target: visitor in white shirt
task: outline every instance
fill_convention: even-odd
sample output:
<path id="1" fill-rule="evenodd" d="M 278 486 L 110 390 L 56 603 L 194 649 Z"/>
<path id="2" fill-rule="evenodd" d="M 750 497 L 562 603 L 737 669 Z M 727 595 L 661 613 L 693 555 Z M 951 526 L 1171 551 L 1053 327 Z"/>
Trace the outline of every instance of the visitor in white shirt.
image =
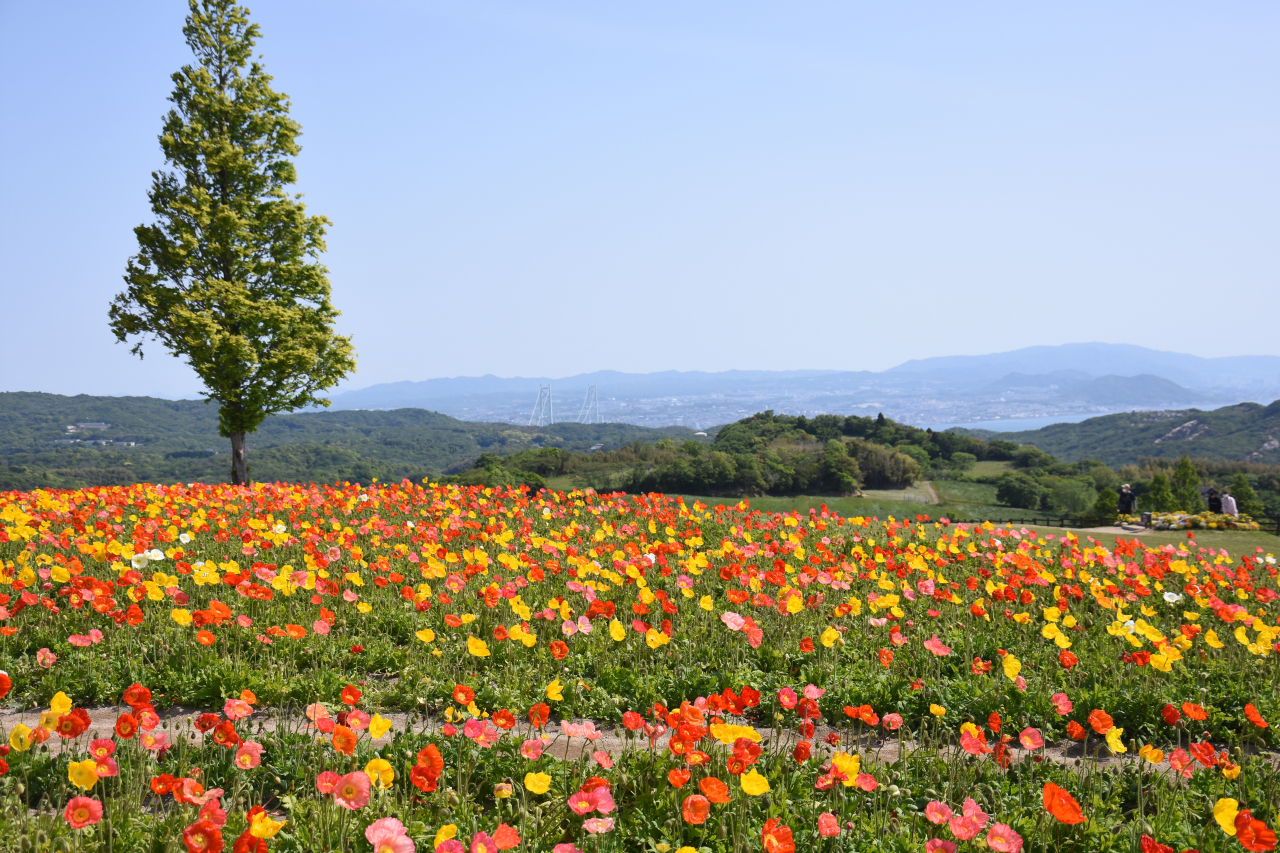
<path id="1" fill-rule="evenodd" d="M 1238 516 L 1238 511 L 1235 499 L 1228 493 L 1225 490 L 1222 495 L 1222 513 L 1233 517 Z"/>

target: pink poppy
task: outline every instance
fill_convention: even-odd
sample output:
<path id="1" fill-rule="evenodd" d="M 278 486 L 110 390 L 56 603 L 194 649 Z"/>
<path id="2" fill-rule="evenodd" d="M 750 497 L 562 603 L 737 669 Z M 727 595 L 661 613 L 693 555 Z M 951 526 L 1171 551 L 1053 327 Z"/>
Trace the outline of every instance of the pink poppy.
<path id="1" fill-rule="evenodd" d="M 70 635 L 67 640 L 71 645 L 79 647 L 87 647 L 92 645 L 92 640 L 86 635 Z"/>
<path id="2" fill-rule="evenodd" d="M 542 754 L 546 744 L 540 739 L 528 739 L 521 744 L 520 751 L 522 756 L 531 761 L 537 760 Z"/>
<path id="3" fill-rule="evenodd" d="M 1178 747 L 1170 753 L 1167 760 L 1173 769 L 1185 778 L 1191 778 L 1195 767 L 1195 763 L 1190 754 L 1182 748 Z"/>
<path id="4" fill-rule="evenodd" d="M 571 842 L 564 842 L 553 847 L 553 853 L 584 853 Z"/>
<path id="5" fill-rule="evenodd" d="M 74 829 L 79 829 L 101 822 L 103 811 L 102 804 L 96 799 L 80 796 L 70 799 L 64 812 L 64 819 Z"/>
<path id="6" fill-rule="evenodd" d="M 353 811 L 361 808 L 369 802 L 371 786 L 369 776 L 361 771 L 354 771 L 343 776 L 334 784 L 333 794 L 336 804 L 342 807 Z"/>
<path id="7" fill-rule="evenodd" d="M 895 731 L 903 725 L 903 720 L 902 716 L 896 713 L 888 713 L 883 716 L 882 721 L 885 728 L 890 731 Z"/>
<path id="8" fill-rule="evenodd" d="M 327 622 L 320 620 L 315 620 L 313 623 L 313 632 L 318 635 L 327 635 L 330 631 L 330 627 Z"/>
<path id="9" fill-rule="evenodd" d="M 957 847 L 955 843 L 942 839 L 934 838 L 925 843 L 925 853 L 955 853 Z"/>
<path id="10" fill-rule="evenodd" d="M 931 638 L 925 641 L 924 645 L 926 649 L 936 656 L 941 657 L 951 655 L 952 649 L 946 645 L 934 634 Z"/>
<path id="11" fill-rule="evenodd" d="M 168 744 L 167 734 L 162 733 L 158 735 L 150 731 L 143 731 L 139 737 L 144 748 L 150 751 L 158 751 L 165 748 Z"/>
<path id="12" fill-rule="evenodd" d="M 605 769 L 609 769 L 613 767 L 614 762 L 610 754 L 602 750 L 597 750 L 592 753 L 593 760 L 599 765 Z"/>
<path id="13" fill-rule="evenodd" d="M 413 841 L 409 838 L 405 827 L 400 821 L 393 817 L 386 817 L 375 821 L 366 827 L 365 834 L 366 838 L 373 847 L 375 853 L 415 853 L 415 846 Z"/>
<path id="14" fill-rule="evenodd" d="M 805 687 L 803 692 L 805 697 L 815 701 L 821 698 L 825 694 L 826 690 L 811 684 L 810 684 Z"/>
<path id="15" fill-rule="evenodd" d="M 592 790 L 591 795 L 592 801 L 597 811 L 602 814 L 607 814 L 613 811 L 616 806 L 611 794 L 611 790 L 608 787 L 602 786 Z"/>
<path id="16" fill-rule="evenodd" d="M 779 704 L 788 709 L 794 709 L 798 701 L 798 697 L 794 690 L 789 687 L 784 687 L 778 693 L 778 698 Z"/>
<path id="17" fill-rule="evenodd" d="M 839 835 L 840 831 L 839 821 L 831 812 L 825 812 L 818 816 L 818 826 L 820 837 L 833 837 Z"/>
<path id="18" fill-rule="evenodd" d="M 449 839 L 444 841 L 435 848 L 435 853 L 467 853 L 466 849 L 460 842 L 455 839 Z"/>
<path id="19" fill-rule="evenodd" d="M 105 778 L 117 776 L 119 771 L 117 762 L 111 756 L 102 756 L 95 759 L 96 763 L 96 771 L 99 776 Z"/>
<path id="20" fill-rule="evenodd" d="M 98 738 L 91 741 L 89 747 L 91 755 L 97 758 L 101 758 L 110 756 L 114 754 L 116 748 L 116 744 L 114 740 L 105 738 Z"/>
<path id="21" fill-rule="evenodd" d="M 985 826 L 989 819 L 989 815 L 983 811 L 981 807 L 971 798 L 966 798 L 962 807 L 962 814 L 966 817 L 971 817 L 979 821 L 981 826 Z"/>
<path id="22" fill-rule="evenodd" d="M 1073 709 L 1073 703 L 1065 693 L 1054 693 L 1051 697 L 1051 701 L 1055 708 L 1056 713 L 1061 716 L 1065 716 L 1071 713 Z"/>
<path id="23" fill-rule="evenodd" d="M 253 707 L 243 700 L 238 698 L 226 699 L 224 706 L 224 714 L 230 720 L 237 720 L 251 716 L 253 713 Z"/>
<path id="24" fill-rule="evenodd" d="M 469 851 L 469 853 L 491 853 L 497 849 L 496 843 L 492 837 L 481 830 L 473 835 Z"/>
<path id="25" fill-rule="evenodd" d="M 367 728 L 370 722 L 370 717 L 367 713 L 357 710 L 352 710 L 348 712 L 346 725 L 354 731 L 361 731 Z"/>
<path id="26" fill-rule="evenodd" d="M 1006 824 L 996 823 L 990 829 L 986 840 L 989 846 L 999 853 L 1020 853 L 1023 845 L 1023 840 L 1019 834 Z"/>
<path id="27" fill-rule="evenodd" d="M 327 795 L 332 793 L 337 782 L 341 779 L 340 775 L 332 771 L 323 771 L 317 776 L 316 783 L 316 787 L 319 793 Z"/>
<path id="28" fill-rule="evenodd" d="M 593 834 L 606 833 L 613 830 L 615 823 L 613 818 L 606 817 L 604 818 L 590 818 L 583 822 L 583 829 L 589 833 Z"/>
<path id="29" fill-rule="evenodd" d="M 865 773 L 860 773 L 856 776 L 855 785 L 865 792 L 870 792 L 878 789 L 878 782 L 873 775 Z"/>
<path id="30" fill-rule="evenodd" d="M 263 745 L 254 741 L 242 741 L 239 745 L 234 760 L 236 766 L 242 769 L 251 769 L 260 765 Z"/>
<path id="31" fill-rule="evenodd" d="M 571 795 L 568 799 L 568 806 L 575 814 L 584 815 L 589 813 L 595 810 L 595 805 L 593 799 L 589 794 L 579 791 Z"/>
<path id="32" fill-rule="evenodd" d="M 95 644 L 102 642 L 105 636 L 101 630 L 94 628 L 89 631 L 89 639 Z"/>
<path id="33" fill-rule="evenodd" d="M 959 816 L 955 816 L 949 819 L 948 824 L 949 828 L 954 836 L 959 840 L 966 841 L 975 837 L 983 828 L 983 824 L 979 823 L 975 818 Z"/>
<path id="34" fill-rule="evenodd" d="M 57 656 L 47 648 L 41 648 L 36 655 L 37 661 L 40 666 L 47 669 L 51 667 L 57 660 Z"/>
<path id="35" fill-rule="evenodd" d="M 242 628 L 250 628 L 252 624 L 252 618 L 244 614 L 237 616 L 236 622 L 238 626 Z"/>
<path id="36" fill-rule="evenodd" d="M 1025 692 L 1027 688 L 1027 683 L 1024 677 L 1019 674 L 1014 681 L 1015 687 L 1019 692 Z"/>
<path id="37" fill-rule="evenodd" d="M 928 803 L 925 808 L 925 815 L 928 820 L 937 825 L 945 824 L 952 817 L 954 813 L 948 805 L 942 802 L 934 800 Z"/>
<path id="38" fill-rule="evenodd" d="M 1023 748 L 1029 750 L 1041 749 L 1044 745 L 1044 740 L 1040 732 L 1034 728 L 1028 727 L 1021 732 L 1019 736 L 1019 740 Z"/>
<path id="39" fill-rule="evenodd" d="M 732 631 L 740 631 L 745 623 L 745 619 L 737 613 L 731 612 L 724 612 L 720 618 Z"/>
<path id="40" fill-rule="evenodd" d="M 215 799 L 204 804 L 199 811 L 199 819 L 208 821 L 213 824 L 216 828 L 222 828 L 227 823 L 227 816 L 225 810 L 223 810 L 219 801 Z"/>

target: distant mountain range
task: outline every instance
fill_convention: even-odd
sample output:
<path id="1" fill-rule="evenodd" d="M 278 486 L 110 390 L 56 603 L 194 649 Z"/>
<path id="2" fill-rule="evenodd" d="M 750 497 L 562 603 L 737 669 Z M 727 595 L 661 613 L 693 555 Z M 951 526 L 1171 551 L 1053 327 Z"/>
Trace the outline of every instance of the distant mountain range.
<path id="1" fill-rule="evenodd" d="M 333 396 L 334 409 L 430 408 L 464 420 L 528 423 L 541 386 L 551 385 L 557 421 L 582 418 L 588 387 L 596 386 L 601 419 L 649 426 L 682 425 L 704 428 L 767 409 L 790 414 L 884 414 L 904 423 L 939 424 L 1018 418 L 1079 417 L 1137 408 L 1212 406 L 1244 400 L 1263 402 L 1280 397 L 1280 356 L 1205 358 L 1126 345 L 1090 343 L 1035 347 L 983 356 L 957 356 L 912 360 L 883 372 L 826 370 L 627 373 L 603 371 L 560 378 L 503 378 L 491 375 L 381 384 Z"/>
<path id="2" fill-rule="evenodd" d="M 998 438 L 1035 446 L 1065 461 L 1072 462 L 1087 458 L 1100 460 L 1114 467 L 1137 462 L 1143 457 L 1182 457 L 1222 459 L 1280 465 L 1280 399 L 1266 406 L 1254 403 L 1244 403 L 1207 411 L 1184 409 L 1122 413 L 1093 418 L 1077 423 L 1062 423 L 1031 431 L 998 433 L 990 430 L 962 430 L 982 439 Z"/>

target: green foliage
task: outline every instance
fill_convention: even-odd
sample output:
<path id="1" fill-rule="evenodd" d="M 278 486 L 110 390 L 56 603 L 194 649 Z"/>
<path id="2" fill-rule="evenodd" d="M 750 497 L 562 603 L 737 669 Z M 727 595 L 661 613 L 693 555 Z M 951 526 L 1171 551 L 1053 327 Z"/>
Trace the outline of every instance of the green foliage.
<path id="1" fill-rule="evenodd" d="M 1026 509 L 1039 509 L 1045 492 L 1044 487 L 1036 480 L 1022 472 L 1007 472 L 998 479 L 996 496 L 1000 503 L 1009 506 Z"/>
<path id="2" fill-rule="evenodd" d="M 1098 493 L 1090 483 L 1080 479 L 1072 479 L 1068 478 L 1060 480 L 1051 486 L 1047 495 L 1049 507 L 1054 510 L 1078 516 L 1088 512 L 1098 498 Z"/>
<path id="3" fill-rule="evenodd" d="M 331 303 L 327 270 L 319 263 L 328 219 L 307 215 L 299 196 L 285 192 L 297 179 L 291 158 L 297 155 L 300 126 L 288 116 L 289 100 L 271 88 L 271 78 L 252 57 L 259 29 L 248 21 L 248 10 L 228 0 L 192 0 L 183 33 L 197 61 L 173 75 L 174 87 L 160 142 L 171 171 L 154 172 L 149 198 L 155 222 L 135 229 L 139 250 L 127 263 L 126 288 L 110 305 L 111 329 L 120 342 L 137 339 L 131 351 L 142 356 L 142 338 L 154 337 L 190 365 L 205 385 L 207 398 L 218 402 L 219 431 L 233 442 L 233 482 L 245 480 L 244 435 L 255 431 L 270 414 L 329 403 L 317 395 L 356 368 L 350 339 L 333 332 L 338 312 Z"/>
<path id="4" fill-rule="evenodd" d="M 1187 512 L 1198 513 L 1205 508 L 1199 492 L 1200 476 L 1189 457 L 1184 455 L 1178 462 L 1171 479 L 1174 501 L 1178 509 Z"/>
<path id="5" fill-rule="evenodd" d="M 1141 502 L 1140 506 L 1144 511 L 1159 512 L 1172 512 L 1178 510 L 1177 501 L 1170 486 L 1169 478 L 1164 473 L 1157 473 L 1151 479 L 1146 494 L 1140 498 Z"/>
<path id="6" fill-rule="evenodd" d="M 1098 495 L 1092 510 L 1092 515 L 1096 518 L 1109 521 L 1114 521 L 1118 513 L 1118 493 L 1108 487 L 1102 490 Z"/>
<path id="7" fill-rule="evenodd" d="M 978 460 L 977 456 L 971 453 L 961 451 L 957 451 L 951 455 L 949 462 L 949 466 L 952 470 L 961 471 L 968 471 L 973 469 Z"/>
<path id="8" fill-rule="evenodd" d="M 1248 479 L 1244 472 L 1237 472 L 1230 485 L 1228 491 L 1236 501 L 1238 511 L 1242 514 L 1253 516 L 1262 516 L 1265 512 L 1265 508 L 1250 484 Z"/>

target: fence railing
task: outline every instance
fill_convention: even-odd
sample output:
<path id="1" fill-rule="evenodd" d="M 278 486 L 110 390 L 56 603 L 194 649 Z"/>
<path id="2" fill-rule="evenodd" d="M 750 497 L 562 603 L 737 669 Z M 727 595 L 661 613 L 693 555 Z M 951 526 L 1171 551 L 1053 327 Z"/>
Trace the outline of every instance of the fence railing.
<path id="1" fill-rule="evenodd" d="M 1014 524 L 1079 529 L 1096 527 L 1113 526 L 1104 521 L 1096 518 L 1057 516 L 1042 515 L 999 518 L 951 518 L 951 522 L 978 523 L 988 522 L 999 525 L 1010 525 Z M 1260 531 L 1280 536 L 1280 516 L 1254 516 L 1253 520 L 1258 523 Z"/>

